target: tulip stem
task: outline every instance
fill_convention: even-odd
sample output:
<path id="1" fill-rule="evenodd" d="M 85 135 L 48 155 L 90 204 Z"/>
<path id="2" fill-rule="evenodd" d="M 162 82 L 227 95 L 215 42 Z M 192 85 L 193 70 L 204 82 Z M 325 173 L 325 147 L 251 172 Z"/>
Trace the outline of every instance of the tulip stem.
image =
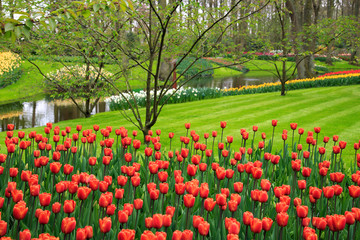
<path id="1" fill-rule="evenodd" d="M 200 209 L 201 213 L 200 211 L 200 216 L 203 216 L 204 208 L 204 204 L 205 198 L 202 198 L 201 211 Z"/>
<path id="2" fill-rule="evenodd" d="M 347 239 L 349 240 L 350 238 L 350 223 L 348 226 L 348 234 Z"/>
<path id="3" fill-rule="evenodd" d="M 222 237 L 222 223 L 221 225 L 222 221 L 222 217 L 223 211 L 220 206 L 219 210 L 220 208 L 220 213 L 218 225 L 218 230 L 220 230 L 221 234 Z"/>
<path id="4" fill-rule="evenodd" d="M 298 230 L 299 220 L 299 219 L 296 215 L 296 223 L 295 227 L 296 233 L 295 235 L 297 240 L 298 239 L 300 238 Z"/>
<path id="5" fill-rule="evenodd" d="M 141 210 L 136 210 L 136 215 L 134 227 L 133 229 L 136 230 L 136 226 L 137 226 L 139 211 Z"/>
<path id="6" fill-rule="evenodd" d="M 274 135 L 275 127 L 273 127 L 273 130 L 271 143 L 270 153 L 272 150 L 274 139 Z"/>
<path id="7" fill-rule="evenodd" d="M 218 181 L 217 192 L 220 193 L 220 179 L 218 179 Z"/>
<path id="8" fill-rule="evenodd" d="M 81 200 L 79 212 L 79 218 L 78 222 L 79 220 L 79 224 L 81 227 L 81 217 L 82 207 L 84 200 Z"/>
<path id="9" fill-rule="evenodd" d="M 189 212 L 190 208 L 187 208 L 186 216 L 186 220 L 185 229 L 183 230 L 188 229 L 188 224 L 189 220 L 188 222 L 189 215 Z"/>
<path id="10" fill-rule="evenodd" d="M 15 239 L 19 239 L 20 227 L 20 220 L 18 220 L 17 223 L 17 230 L 16 234 L 17 238 Z"/>
<path id="11" fill-rule="evenodd" d="M 282 237 L 283 227 L 281 227 L 280 230 L 279 240 L 282 240 Z"/>
<path id="12" fill-rule="evenodd" d="M 95 191 L 93 191 L 91 204 L 90 209 L 89 224 L 90 225 L 92 213 L 93 203 L 94 199 L 95 195 L 94 197 L 95 193 Z"/>
<path id="13" fill-rule="evenodd" d="M 339 238 L 340 230 L 339 232 L 338 230 L 336 239 L 339 240 Z M 350 226 L 350 225 L 349 224 L 349 226 Z"/>
<path id="14" fill-rule="evenodd" d="M 326 215 L 328 215 L 328 208 L 329 198 L 327 198 L 326 211 Z"/>
<path id="15" fill-rule="evenodd" d="M 246 225 L 245 238 L 245 240 L 247 239 L 248 225 Z"/>
<path id="16" fill-rule="evenodd" d="M 224 128 L 222 128 L 221 138 L 221 142 L 223 142 L 223 134 Z"/>
<path id="17" fill-rule="evenodd" d="M 355 240 L 356 239 L 355 235 L 356 237 L 356 230 L 358 221 L 356 221 L 355 224 L 353 231 L 353 239 Z"/>

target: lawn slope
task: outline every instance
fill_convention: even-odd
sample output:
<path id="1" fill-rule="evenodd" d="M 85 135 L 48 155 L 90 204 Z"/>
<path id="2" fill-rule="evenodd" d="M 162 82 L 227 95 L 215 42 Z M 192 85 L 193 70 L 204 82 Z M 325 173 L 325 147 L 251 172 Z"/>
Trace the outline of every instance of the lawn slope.
<path id="1" fill-rule="evenodd" d="M 205 132 L 216 130 L 220 133 L 220 121 L 227 121 L 227 126 L 224 132 L 224 136 L 230 135 L 234 136 L 234 147 L 237 151 L 240 144 L 240 129 L 245 128 L 250 134 L 250 140 L 252 136 L 252 126 L 257 125 L 259 129 L 255 137 L 256 145 L 261 139 L 261 132 L 266 132 L 267 140 L 271 138 L 272 131 L 271 120 L 276 118 L 278 122 L 275 132 L 275 149 L 281 150 L 282 146 L 281 134 L 283 129 L 289 130 L 288 143 L 291 144 L 291 133 L 289 123 L 296 122 L 301 127 L 305 129 L 305 135 L 315 127 L 322 127 L 319 136 L 319 143 L 322 147 L 323 136 L 339 135 L 340 139 L 348 143 L 343 155 L 347 162 L 353 161 L 354 156 L 353 143 L 360 140 L 360 124 L 358 120 L 360 115 L 360 85 L 353 86 L 318 88 L 290 91 L 287 95 L 282 97 L 278 92 L 260 94 L 226 97 L 180 104 L 166 105 L 161 113 L 157 123 L 152 129 L 162 129 L 161 141 L 164 147 L 168 147 L 168 132 L 175 132 L 175 137 L 172 146 L 179 147 L 179 137 L 185 134 L 184 122 L 191 122 L 191 130 L 195 130 L 202 137 Z M 98 114 L 87 119 L 79 119 L 60 122 L 56 124 L 62 129 L 69 125 L 74 130 L 77 124 L 83 125 L 83 129 L 92 128 L 92 124 L 99 124 L 101 129 L 111 125 L 115 128 L 123 126 L 129 129 L 129 133 L 136 129 L 132 124 L 123 119 L 119 112 L 109 112 Z M 34 130 L 43 134 L 43 127 L 23 130 L 27 133 Z M 306 150 L 305 136 L 303 136 L 301 142 Z M 332 143 L 327 145 L 327 152 L 330 154 Z M 7 133 L 1 132 L 0 139 L 4 139 Z M 2 147 L 0 151 L 4 152 L 6 148 Z M 139 111 L 144 114 L 144 108 Z M 112 137 L 116 137 L 113 131 Z"/>

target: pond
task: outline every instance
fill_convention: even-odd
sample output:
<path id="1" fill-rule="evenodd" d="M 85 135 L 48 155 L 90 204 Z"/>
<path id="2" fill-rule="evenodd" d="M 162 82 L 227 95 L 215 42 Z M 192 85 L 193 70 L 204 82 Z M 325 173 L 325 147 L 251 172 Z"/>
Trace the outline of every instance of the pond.
<path id="1" fill-rule="evenodd" d="M 22 129 L 40 126 L 45 126 L 49 122 L 56 123 L 56 122 L 84 117 L 84 116 L 71 101 L 55 101 L 44 99 L 30 102 L 18 102 L 4 105 L 0 105 L 0 131 L 6 131 L 7 125 L 11 123 L 15 125 L 15 129 Z M 95 114 L 101 112 L 109 111 L 109 107 L 107 106 L 105 102 L 100 102 L 93 108 L 92 114 Z"/>
<path id="2" fill-rule="evenodd" d="M 278 80 L 274 77 L 249 77 L 245 74 L 241 74 L 243 75 L 239 75 L 222 78 L 213 78 L 210 80 L 207 78 L 198 79 L 191 81 L 185 85 L 188 87 L 199 88 L 200 88 L 204 87 L 225 89 L 234 88 L 244 86 L 254 85 L 258 85 L 269 82 L 275 82 Z"/>
<path id="3" fill-rule="evenodd" d="M 61 121 L 85 117 L 84 116 L 71 101 L 55 101 L 44 99 L 30 102 L 18 102 L 2 105 L 0 105 L 0 131 L 6 131 L 7 124 L 14 124 L 16 129 L 22 129 L 41 126 L 45 126 L 49 122 L 56 123 Z M 266 82 L 274 82 L 275 79 L 267 77 L 248 78 L 244 75 L 243 75 L 215 79 L 204 78 L 195 80 L 186 84 L 186 86 L 195 88 L 206 87 L 213 88 L 217 87 L 222 89 L 250 85 L 257 85 Z M 92 114 L 109 111 L 109 106 L 104 102 L 99 102 L 92 112 Z"/>

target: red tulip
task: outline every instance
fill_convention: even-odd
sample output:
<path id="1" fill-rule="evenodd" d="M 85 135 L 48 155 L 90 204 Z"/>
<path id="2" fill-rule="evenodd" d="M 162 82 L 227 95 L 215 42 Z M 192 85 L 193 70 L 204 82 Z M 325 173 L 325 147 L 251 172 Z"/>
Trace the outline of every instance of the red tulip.
<path id="1" fill-rule="evenodd" d="M 287 226 L 288 222 L 289 216 L 288 214 L 284 212 L 281 212 L 277 214 L 276 219 L 277 224 L 281 227 L 283 227 Z"/>
<path id="2" fill-rule="evenodd" d="M 61 225 L 61 229 L 64 234 L 69 234 L 75 229 L 76 225 L 76 221 L 74 217 L 69 218 L 67 217 L 63 219 Z"/>
<path id="3" fill-rule="evenodd" d="M 183 183 L 176 183 L 175 186 L 175 191 L 177 195 L 183 195 L 185 191 L 185 184 Z"/>
<path id="4" fill-rule="evenodd" d="M 210 224 L 206 221 L 201 221 L 203 222 L 199 223 L 198 228 L 198 232 L 199 230 L 200 235 L 205 236 L 207 236 L 209 232 L 210 226 Z"/>
<path id="5" fill-rule="evenodd" d="M 216 204 L 216 200 L 215 202 L 214 199 L 210 198 L 206 198 L 208 199 L 205 199 L 204 204 L 205 211 L 206 210 L 209 212 L 211 212 L 214 208 Z"/>
<path id="6" fill-rule="evenodd" d="M 111 229 L 112 221 L 111 223 L 111 218 L 109 217 L 104 217 L 103 219 L 99 219 L 99 223 L 100 229 L 102 233 L 106 233 L 110 231 Z"/>
<path id="7" fill-rule="evenodd" d="M 280 203 L 276 203 L 276 208 L 275 208 L 277 213 L 286 212 L 287 212 L 287 211 L 289 207 L 289 205 L 284 202 L 278 202 Z"/>
<path id="8" fill-rule="evenodd" d="M 151 201 L 152 200 L 157 200 L 159 197 L 159 193 L 160 193 L 158 189 L 152 189 L 149 193 Z"/>
<path id="9" fill-rule="evenodd" d="M 194 196 L 190 194 L 186 194 L 185 196 L 184 194 L 184 203 L 185 207 L 190 208 L 192 208 L 193 207 L 195 202 L 195 198 Z"/>
<path id="10" fill-rule="evenodd" d="M 227 124 L 227 122 L 225 121 L 221 121 L 220 123 L 220 127 L 223 128 L 225 128 Z"/>
<path id="11" fill-rule="evenodd" d="M 326 186 L 328 187 L 323 187 L 323 191 L 325 198 L 328 198 L 329 199 L 333 197 L 334 195 L 334 190 L 333 186 Z"/>
<path id="12" fill-rule="evenodd" d="M 340 149 L 345 149 L 346 147 L 347 142 L 343 141 L 339 141 L 339 145 Z"/>
<path id="13" fill-rule="evenodd" d="M 344 213 L 346 220 L 346 224 L 351 225 L 353 225 L 354 224 L 356 219 L 355 218 L 356 216 L 354 212 L 345 211 L 345 215 Z"/>
<path id="14" fill-rule="evenodd" d="M 15 178 L 17 176 L 18 172 L 18 168 L 11 168 L 10 167 L 9 172 L 10 177 Z"/>
<path id="15" fill-rule="evenodd" d="M 77 195 L 80 201 L 81 200 L 86 200 L 88 196 L 91 192 L 91 189 L 87 187 L 79 187 L 77 191 Z"/>
<path id="16" fill-rule="evenodd" d="M 7 230 L 7 222 L 6 222 L 2 220 L 0 220 L 0 237 L 4 236 L 6 234 Z"/>
<path id="17" fill-rule="evenodd" d="M 340 215 L 335 214 L 335 215 L 326 215 L 327 223 L 331 231 L 335 232 L 343 230 L 345 228 L 346 220 L 345 216 L 344 215 Z"/>
<path id="18" fill-rule="evenodd" d="M 241 193 L 243 190 L 243 183 L 241 182 L 235 182 L 234 185 L 234 191 L 238 193 Z"/>
<path id="19" fill-rule="evenodd" d="M 24 219 L 28 211 L 28 207 L 27 209 L 26 204 L 24 201 L 19 201 L 21 202 L 16 203 L 13 208 L 13 215 L 16 220 L 20 220 Z"/>
<path id="20" fill-rule="evenodd" d="M 61 209 L 61 204 L 59 202 L 55 202 L 52 206 L 52 212 L 55 214 L 59 213 Z"/>
<path id="21" fill-rule="evenodd" d="M 321 196 L 322 192 L 323 191 L 318 188 L 314 187 L 310 187 L 309 190 L 309 194 L 315 199 L 319 199 Z"/>
<path id="22" fill-rule="evenodd" d="M 346 175 L 340 172 L 336 172 L 334 173 L 330 173 L 330 178 L 332 182 L 341 183 L 343 180 L 345 176 Z"/>
<path id="23" fill-rule="evenodd" d="M 336 154 L 340 153 L 340 147 L 338 146 L 333 146 L 333 153 Z"/>
<path id="24" fill-rule="evenodd" d="M 252 213 L 248 211 L 246 212 L 244 212 L 243 215 L 243 221 L 244 225 L 248 226 L 250 225 L 252 220 L 254 217 Z"/>
<path id="25" fill-rule="evenodd" d="M 187 167 L 187 174 L 192 177 L 195 176 L 197 170 L 197 166 L 192 164 L 189 164 Z"/>
<path id="26" fill-rule="evenodd" d="M 216 169 L 216 175 L 218 179 L 219 180 L 223 180 L 225 178 L 226 174 L 226 172 L 224 168 L 223 167 L 219 167 L 217 168 Z"/>
<path id="27" fill-rule="evenodd" d="M 236 200 L 230 200 L 228 203 L 229 209 L 231 212 L 235 212 L 237 211 L 238 203 Z"/>
<path id="28" fill-rule="evenodd" d="M 254 233 L 260 233 L 262 229 L 262 220 L 261 220 L 257 218 L 253 218 L 250 225 L 251 231 Z"/>
<path id="29" fill-rule="evenodd" d="M 50 216 L 50 212 L 51 211 L 47 210 L 42 211 L 42 209 L 38 217 L 38 220 L 40 224 L 47 224 L 49 222 Z"/>
<path id="30" fill-rule="evenodd" d="M 269 218 L 265 217 L 262 219 L 262 230 L 266 231 L 270 231 L 271 228 L 273 223 L 273 220 Z"/>
<path id="31" fill-rule="evenodd" d="M 299 218 L 303 218 L 307 217 L 308 213 L 308 207 L 303 205 L 299 205 L 296 207 L 297 215 Z"/>
<path id="32" fill-rule="evenodd" d="M 24 231 L 20 231 L 19 234 L 19 240 L 31 240 L 31 233 L 29 229 L 25 229 Z M 0 236 L 2 236 L 1 233 L 1 229 L 0 232 Z"/>
<path id="33" fill-rule="evenodd" d="M 216 201 L 217 205 L 222 206 L 226 205 L 227 199 L 226 195 L 224 194 L 216 194 Z"/>
<path id="34" fill-rule="evenodd" d="M 306 178 L 310 177 L 311 171 L 312 169 L 307 167 L 303 167 L 302 174 L 305 178 Z"/>
<path id="35" fill-rule="evenodd" d="M 297 123 L 290 123 L 290 126 L 292 130 L 296 130 L 297 126 Z"/>
<path id="36" fill-rule="evenodd" d="M 65 200 L 64 202 L 63 209 L 64 213 L 70 214 L 70 213 L 74 212 L 76 206 L 76 202 L 73 200 Z"/>
<path id="37" fill-rule="evenodd" d="M 348 187 L 349 189 L 349 195 L 353 198 L 359 198 L 360 196 L 360 187 L 358 186 L 352 185 Z"/>
<path id="38" fill-rule="evenodd" d="M 316 228 L 322 231 L 326 229 L 327 225 L 327 221 L 326 218 L 313 217 L 312 221 L 312 225 Z"/>
<path id="39" fill-rule="evenodd" d="M 51 201 L 51 194 L 49 193 L 43 193 L 39 195 L 39 197 L 40 205 L 44 207 L 49 206 Z"/>
<path id="40" fill-rule="evenodd" d="M 135 238 L 135 230 L 131 229 L 123 229 L 119 232 L 118 236 L 118 240 L 134 240 Z"/>
<path id="41" fill-rule="evenodd" d="M 272 126 L 274 127 L 278 126 L 277 125 L 278 120 L 272 120 Z"/>

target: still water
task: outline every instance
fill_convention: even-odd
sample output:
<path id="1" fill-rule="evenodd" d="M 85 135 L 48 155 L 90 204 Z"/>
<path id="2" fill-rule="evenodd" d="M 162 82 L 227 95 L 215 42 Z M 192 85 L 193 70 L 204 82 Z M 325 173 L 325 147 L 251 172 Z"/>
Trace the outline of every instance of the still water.
<path id="1" fill-rule="evenodd" d="M 83 115 L 71 101 L 53 101 L 51 100 L 43 99 L 30 102 L 18 102 L 2 105 L 0 105 L 0 131 L 5 131 L 8 123 L 14 124 L 16 129 L 22 129 L 46 125 L 49 122 L 56 123 L 60 121 L 85 117 Z M 221 89 L 251 85 L 257 85 L 266 82 L 274 82 L 276 80 L 268 77 L 250 78 L 245 75 L 240 75 L 231 77 L 214 79 L 204 78 L 195 80 L 189 83 L 185 86 L 197 88 L 204 87 L 209 87 L 213 88 L 217 87 Z M 109 111 L 109 106 L 104 102 L 99 102 L 93 109 L 92 114 Z"/>

